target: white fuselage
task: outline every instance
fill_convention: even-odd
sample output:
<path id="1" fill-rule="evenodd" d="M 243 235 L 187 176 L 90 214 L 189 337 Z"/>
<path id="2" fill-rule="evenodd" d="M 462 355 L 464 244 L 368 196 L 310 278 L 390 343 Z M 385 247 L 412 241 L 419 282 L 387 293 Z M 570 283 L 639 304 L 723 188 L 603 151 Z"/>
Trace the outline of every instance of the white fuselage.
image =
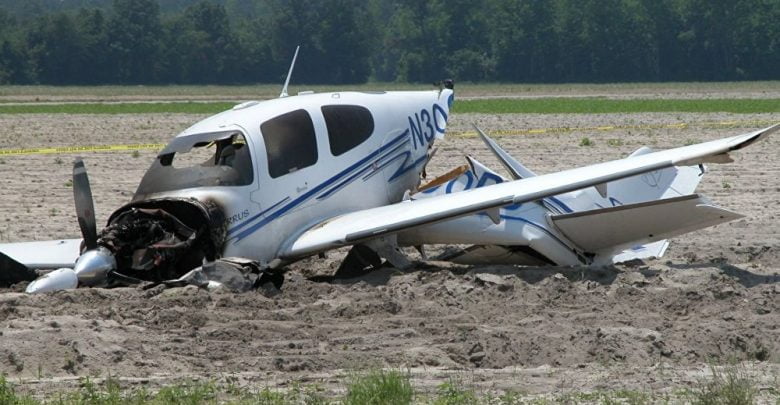
<path id="1" fill-rule="evenodd" d="M 245 103 L 195 124 L 177 136 L 175 140 L 181 142 L 200 134 L 230 131 L 242 133 L 250 152 L 253 172 L 251 184 L 236 186 L 190 187 L 155 193 L 137 194 L 133 200 L 180 197 L 214 201 L 222 207 L 227 221 L 228 233 L 222 256 L 246 257 L 266 264 L 279 257 L 279 252 L 296 236 L 323 220 L 350 212 L 400 202 L 406 190 L 415 191 L 430 147 L 436 139 L 444 134 L 453 93 L 450 89 L 439 91 L 397 92 L 350 92 L 309 94 L 258 102 Z M 308 157 L 299 157 L 305 167 L 284 168 L 281 175 L 278 161 L 287 157 L 298 158 L 305 148 L 297 148 L 290 144 L 274 145 L 268 150 L 273 125 L 263 125 L 271 120 L 295 111 L 298 118 L 309 116 L 316 140 L 316 151 L 307 150 Z M 336 117 L 326 122 L 325 111 L 334 106 L 358 106 L 369 112 L 373 123 L 373 130 L 357 145 L 335 146 L 334 134 L 329 135 L 329 125 L 336 126 L 340 122 L 348 127 L 354 120 L 349 116 Z"/>

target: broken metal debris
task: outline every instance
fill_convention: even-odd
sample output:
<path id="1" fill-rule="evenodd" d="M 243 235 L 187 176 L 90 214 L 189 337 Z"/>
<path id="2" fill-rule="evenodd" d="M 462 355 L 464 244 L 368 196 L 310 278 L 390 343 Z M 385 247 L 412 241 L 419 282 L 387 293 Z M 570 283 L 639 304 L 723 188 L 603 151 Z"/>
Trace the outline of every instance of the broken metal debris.
<path id="1" fill-rule="evenodd" d="M 120 208 L 110 217 L 108 226 L 99 233 L 98 244 L 110 250 L 116 258 L 117 266 L 115 272 L 128 277 L 145 281 L 159 282 L 178 278 L 205 262 L 213 262 L 217 259 L 226 235 L 226 226 L 222 210 L 216 203 L 209 201 L 205 203 L 195 199 L 174 199 L 168 198 L 135 202 Z"/>

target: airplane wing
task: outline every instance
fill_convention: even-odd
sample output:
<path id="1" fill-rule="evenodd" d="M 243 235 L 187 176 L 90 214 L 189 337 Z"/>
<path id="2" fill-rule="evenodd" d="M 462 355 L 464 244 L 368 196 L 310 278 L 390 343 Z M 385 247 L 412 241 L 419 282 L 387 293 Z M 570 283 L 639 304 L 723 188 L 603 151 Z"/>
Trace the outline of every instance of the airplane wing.
<path id="1" fill-rule="evenodd" d="M 0 253 L 29 268 L 34 269 L 54 269 L 64 267 L 72 267 L 79 255 L 80 251 L 80 247 L 82 239 L 67 239 L 63 240 L 58 240 L 12 243 L 0 244 Z"/>
<path id="2" fill-rule="evenodd" d="M 727 153 L 745 147 L 780 129 L 780 123 L 764 129 L 738 136 L 667 150 L 627 158 L 493 185 L 471 190 L 416 200 L 410 200 L 390 205 L 349 213 L 326 220 L 305 231 L 287 244 L 280 254 L 283 259 L 293 259 L 395 233 L 408 229 L 485 211 L 489 214 L 499 207 L 528 202 L 555 195 L 588 187 L 600 185 L 616 180 L 673 166 L 687 166 L 705 163 L 726 163 L 732 161 Z"/>
<path id="3" fill-rule="evenodd" d="M 0 287 L 6 287 L 22 281 L 31 281 L 39 276 L 33 269 L 54 269 L 64 267 L 72 267 L 80 251 L 81 239 L 69 239 L 65 240 L 57 240 L 0 244 Z"/>

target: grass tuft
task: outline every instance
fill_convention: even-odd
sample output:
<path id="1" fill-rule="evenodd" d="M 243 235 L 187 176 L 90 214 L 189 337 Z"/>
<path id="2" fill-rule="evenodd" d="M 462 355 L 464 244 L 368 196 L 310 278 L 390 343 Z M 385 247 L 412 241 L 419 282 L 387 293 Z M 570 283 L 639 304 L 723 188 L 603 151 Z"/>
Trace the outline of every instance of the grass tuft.
<path id="1" fill-rule="evenodd" d="M 752 404 L 754 403 L 758 392 L 755 381 L 749 377 L 744 367 L 737 365 L 730 365 L 720 369 L 714 366 L 710 367 L 712 375 L 710 379 L 701 382 L 699 386 L 692 391 L 692 403 L 700 405 L 717 405 L 724 404 L 733 405 Z"/>
<path id="2" fill-rule="evenodd" d="M 396 370 L 374 370 L 365 374 L 354 376 L 348 386 L 346 396 L 343 402 L 346 405 L 393 405 L 410 404 L 414 397 L 414 390 L 411 383 L 409 374 Z"/>
<path id="3" fill-rule="evenodd" d="M 437 390 L 437 396 L 433 402 L 434 405 L 475 405 L 479 403 L 479 400 L 476 394 L 471 390 L 465 388 L 462 382 L 455 380 L 450 380 L 440 385 Z"/>
<path id="4" fill-rule="evenodd" d="M 624 144 L 623 140 L 616 138 L 612 138 L 607 140 L 607 145 L 611 147 L 619 147 L 624 145 Z"/>
<path id="5" fill-rule="evenodd" d="M 12 384 L 7 381 L 5 375 L 0 375 L 0 404 L 7 405 L 37 405 L 39 402 L 29 396 L 17 394 Z"/>
<path id="6" fill-rule="evenodd" d="M 596 145 L 595 144 L 595 142 L 591 140 L 591 139 L 587 137 L 583 137 L 580 141 L 579 146 L 584 146 L 588 147 Z"/>

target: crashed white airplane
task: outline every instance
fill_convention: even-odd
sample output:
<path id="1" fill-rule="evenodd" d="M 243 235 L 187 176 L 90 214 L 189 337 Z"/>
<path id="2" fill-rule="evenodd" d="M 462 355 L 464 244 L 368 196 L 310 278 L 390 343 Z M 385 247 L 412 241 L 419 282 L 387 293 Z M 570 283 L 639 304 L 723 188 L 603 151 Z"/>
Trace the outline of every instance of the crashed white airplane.
<path id="1" fill-rule="evenodd" d="M 465 263 L 502 263 L 540 265 L 601 265 L 636 258 L 663 255 L 670 237 L 739 218 L 739 214 L 717 207 L 694 191 L 708 163 L 730 163 L 729 153 L 742 148 L 779 129 L 780 125 L 738 136 L 662 151 L 643 148 L 623 159 L 538 176 L 517 161 L 479 130 L 480 136 L 512 175 L 508 180 L 468 157 L 469 164 L 421 186 L 421 176 L 432 154 L 434 141 L 443 137 L 454 98 L 453 82 L 444 80 L 439 90 L 410 92 L 341 92 L 287 96 L 286 83 L 280 99 L 247 102 L 197 123 L 174 138 L 158 155 L 129 203 L 112 213 L 105 228 L 97 232 L 90 188 L 82 161 L 75 162 L 73 188 L 82 239 L 0 244 L 0 284 L 34 279 L 40 274 L 32 269 L 51 269 L 29 285 L 27 292 L 42 292 L 80 286 L 107 286 L 144 281 L 222 285 L 241 290 L 268 280 L 279 283 L 279 269 L 292 262 L 344 246 L 353 246 L 338 274 L 347 276 L 384 258 L 398 268 L 411 263 L 399 247 L 432 244 L 472 244 L 440 258 Z"/>

